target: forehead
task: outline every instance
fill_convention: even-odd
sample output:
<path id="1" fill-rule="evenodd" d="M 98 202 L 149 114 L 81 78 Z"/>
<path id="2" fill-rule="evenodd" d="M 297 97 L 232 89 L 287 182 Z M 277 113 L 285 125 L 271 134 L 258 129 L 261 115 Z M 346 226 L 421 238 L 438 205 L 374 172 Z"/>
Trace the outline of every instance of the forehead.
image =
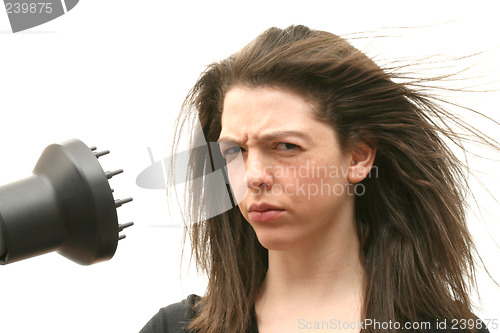
<path id="1" fill-rule="evenodd" d="M 242 140 L 250 139 L 270 130 L 279 131 L 301 131 L 308 132 L 317 127 L 320 123 L 314 116 L 314 109 L 312 105 L 296 93 L 282 88 L 270 87 L 249 88 L 245 87 L 234 87 L 227 92 L 224 101 L 222 117 L 222 126 L 221 137 L 228 135 L 235 136 Z"/>

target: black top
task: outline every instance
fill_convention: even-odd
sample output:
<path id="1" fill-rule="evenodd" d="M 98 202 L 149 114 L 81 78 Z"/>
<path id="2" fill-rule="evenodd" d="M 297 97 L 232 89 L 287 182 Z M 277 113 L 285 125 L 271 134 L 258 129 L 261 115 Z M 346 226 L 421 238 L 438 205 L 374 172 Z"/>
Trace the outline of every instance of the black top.
<path id="1" fill-rule="evenodd" d="M 140 333 L 179 333 L 186 332 L 182 329 L 194 316 L 193 306 L 199 298 L 199 296 L 193 294 L 190 295 L 184 300 L 178 303 L 172 304 L 159 310 L 159 312 L 151 318 L 149 322 L 144 326 Z"/>
<path id="2" fill-rule="evenodd" d="M 189 332 L 183 329 L 195 315 L 193 308 L 194 304 L 201 298 L 198 296 L 194 294 L 190 295 L 184 300 L 178 303 L 172 304 L 159 310 L 143 328 L 139 333 L 186 333 Z M 252 316 L 252 325 L 246 333 L 259 333 L 255 316 Z M 429 322 L 434 326 L 429 330 L 423 330 L 424 332 L 433 333 L 445 332 L 445 330 L 436 328 L 435 320 Z M 483 323 L 482 327 L 478 329 L 477 333 L 490 333 Z M 452 330 L 452 332 L 470 332 L 467 330 Z M 457 323 L 457 328 L 461 323 Z"/>
<path id="3" fill-rule="evenodd" d="M 193 308 L 194 304 L 201 298 L 197 295 L 192 294 L 180 302 L 172 304 L 166 307 L 160 309 L 158 313 L 152 317 L 149 321 L 139 333 L 185 333 L 189 331 L 183 329 L 195 315 Z M 252 326 L 248 331 L 248 333 L 258 333 L 257 324 L 255 316 L 252 316 Z"/>

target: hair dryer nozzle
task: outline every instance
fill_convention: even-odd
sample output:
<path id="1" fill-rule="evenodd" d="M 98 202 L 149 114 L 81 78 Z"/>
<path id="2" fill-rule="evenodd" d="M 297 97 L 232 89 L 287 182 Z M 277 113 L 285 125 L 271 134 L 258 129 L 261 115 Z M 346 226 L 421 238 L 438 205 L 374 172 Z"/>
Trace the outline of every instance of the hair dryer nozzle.
<path id="1" fill-rule="evenodd" d="M 89 265 L 97 262 L 111 259 L 115 253 L 119 237 L 120 228 L 116 211 L 117 205 L 108 182 L 109 174 L 114 175 L 118 172 L 104 172 L 97 159 L 102 153 L 96 153 L 79 140 L 74 139 L 64 143 L 50 145 L 43 152 L 35 167 L 32 175 L 19 181 L 0 187 L 0 264 L 6 264 L 49 252 L 56 251 L 62 255 L 80 264 Z M 124 200 L 118 200 L 121 204 L 131 201 L 131 197 Z"/>

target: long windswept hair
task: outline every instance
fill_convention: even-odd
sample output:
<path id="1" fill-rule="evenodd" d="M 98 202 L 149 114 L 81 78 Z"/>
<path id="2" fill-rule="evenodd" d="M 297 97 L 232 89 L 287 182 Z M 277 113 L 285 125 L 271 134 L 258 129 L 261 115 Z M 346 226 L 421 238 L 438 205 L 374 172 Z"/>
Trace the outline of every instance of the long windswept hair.
<path id="1" fill-rule="evenodd" d="M 369 177 L 362 181 L 367 192 L 355 198 L 355 220 L 361 247 L 361 256 L 367 274 L 362 317 L 385 322 L 414 322 L 424 319 L 474 319 L 469 296 L 471 285 L 475 287 L 476 249 L 466 225 L 467 168 L 452 152 L 444 140 L 448 140 L 460 146 L 465 135 L 498 150 L 498 143 L 474 130 L 423 92 L 407 83 L 395 83 L 399 77 L 396 70 L 382 69 L 369 58 L 342 38 L 327 32 L 312 30 L 304 26 L 291 26 L 285 29 L 272 28 L 267 30 L 240 51 L 224 60 L 209 65 L 189 94 L 184 103 L 185 116 L 198 118 L 201 124 L 203 141 L 215 142 L 220 135 L 224 96 L 235 85 L 250 87 L 274 86 L 290 89 L 314 104 L 317 118 L 329 124 L 336 133 L 342 148 L 348 149 L 360 141 L 377 148 L 375 163 L 378 177 Z M 249 327 L 254 303 L 268 269 L 268 252 L 259 242 L 254 231 L 236 206 L 220 215 L 206 214 L 207 203 L 219 200 L 203 189 L 204 185 L 198 181 L 187 194 L 186 202 L 191 208 L 189 235 L 192 243 L 192 254 L 198 266 L 208 274 L 208 289 L 197 305 L 197 315 L 189 324 L 190 330 L 202 332 L 244 332 Z M 189 165 L 189 178 L 203 177 L 211 167 L 213 156 L 194 154 Z M 177 135 L 186 122 L 181 120 L 177 126 Z M 463 130 L 461 135 L 453 127 Z"/>

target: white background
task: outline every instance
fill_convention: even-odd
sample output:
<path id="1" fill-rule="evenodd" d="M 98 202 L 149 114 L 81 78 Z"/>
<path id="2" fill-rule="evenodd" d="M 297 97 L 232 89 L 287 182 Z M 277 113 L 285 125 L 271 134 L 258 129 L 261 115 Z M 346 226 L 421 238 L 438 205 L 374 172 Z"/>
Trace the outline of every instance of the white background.
<path id="1" fill-rule="evenodd" d="M 79 266 L 55 253 L 0 267 L 0 332 L 138 332 L 159 308 L 182 299 L 191 293 L 203 294 L 204 280 L 195 274 L 194 266 L 188 273 L 186 263 L 180 267 L 182 229 L 171 225 L 180 224 L 175 211 L 168 215 L 164 191 L 140 189 L 135 183 L 136 176 L 150 164 L 149 146 L 156 160 L 166 156 L 176 115 L 185 96 L 205 66 L 234 52 L 270 26 L 286 27 L 291 24 L 303 24 L 342 35 L 354 32 L 377 30 L 380 34 L 400 37 L 354 41 L 355 45 L 382 59 L 396 59 L 400 56 L 431 55 L 459 56 L 484 51 L 488 52 L 474 59 L 480 64 L 470 74 L 487 74 L 482 79 L 488 89 L 499 88 L 498 51 L 500 45 L 498 11 L 494 1 L 485 2 L 427 1 L 412 2 L 402 1 L 262 1 L 244 2 L 231 1 L 82 0 L 73 10 L 58 19 L 22 33 L 12 34 L 3 7 L 0 15 L 0 185 L 29 176 L 42 150 L 48 145 L 75 137 L 113 153 L 100 159 L 106 170 L 124 168 L 126 173 L 111 180 L 117 198 L 134 196 L 134 202 L 119 209 L 120 222 L 134 221 L 137 225 L 127 230 L 127 239 L 120 242 L 116 256 L 110 261 L 87 267 Z M 497 266 L 500 250 L 492 239 L 499 235 L 498 218 L 500 206 L 488 197 L 484 189 L 477 187 L 476 195 L 484 210 L 482 221 L 471 214 L 471 228 L 480 246 L 480 251 L 495 278 L 500 279 L 500 271 Z M 480 271 L 479 276 L 481 300 L 476 311 L 481 318 L 500 320 L 500 289 Z M 487 93 L 475 93 L 457 96 L 460 102 L 473 107 L 498 120 L 498 90 Z M 500 194 L 498 177 L 484 179 L 494 197 Z M 477 164 L 495 177 L 499 163 L 484 161 Z M 490 123 L 482 127 L 498 139 L 499 127 Z M 413 27 L 408 29 L 381 29 L 386 27 Z"/>

